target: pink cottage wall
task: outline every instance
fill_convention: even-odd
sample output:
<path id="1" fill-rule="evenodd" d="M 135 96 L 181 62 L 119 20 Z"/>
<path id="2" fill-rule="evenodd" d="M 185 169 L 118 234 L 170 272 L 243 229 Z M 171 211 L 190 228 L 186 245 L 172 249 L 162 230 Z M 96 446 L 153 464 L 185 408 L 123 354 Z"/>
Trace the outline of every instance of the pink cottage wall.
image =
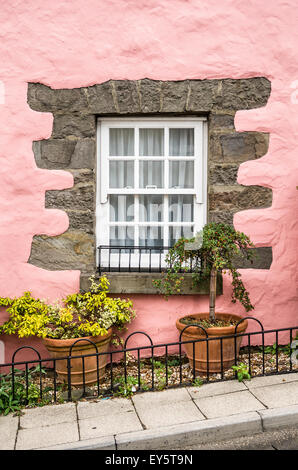
<path id="1" fill-rule="evenodd" d="M 72 176 L 68 172 L 43 170 L 36 168 L 31 141 L 50 137 L 53 116 L 32 111 L 27 104 L 27 82 L 40 82 L 55 88 L 85 87 L 111 79 L 140 79 L 145 77 L 162 80 L 266 77 L 271 81 L 272 91 L 267 106 L 260 109 L 238 112 L 235 121 L 237 131 L 270 131 L 270 143 L 267 155 L 260 159 L 242 164 L 238 174 L 238 182 L 244 185 L 263 185 L 273 189 L 273 202 L 271 208 L 237 213 L 234 219 L 235 227 L 249 234 L 257 246 L 273 246 L 273 262 L 270 270 L 243 270 L 242 275 L 255 305 L 254 315 L 262 321 L 265 327 L 283 327 L 297 324 L 298 295 L 297 290 L 298 200 L 298 113 L 297 2 L 293 0 L 260 1 L 256 0 L 101 0 L 56 0 L 46 3 L 42 0 L 2 0 L 0 11 L 0 126 L 0 296 L 19 296 L 27 289 L 35 295 L 52 300 L 79 289 L 79 271 L 50 272 L 28 264 L 32 239 L 35 234 L 58 235 L 68 228 L 68 216 L 62 211 L 45 209 L 45 190 L 62 189 L 73 186 Z M 178 337 L 174 324 L 179 315 L 207 309 L 207 299 L 203 297 L 173 297 L 167 302 L 160 297 L 132 296 L 138 316 L 131 328 L 146 330 L 156 342 L 172 341 Z M 218 310 L 245 313 L 241 306 L 231 304 L 229 280 L 224 278 L 224 296 L 218 297 Z M 10 361 L 12 348 L 25 342 L 1 337 L 5 344 L 5 359 Z"/>

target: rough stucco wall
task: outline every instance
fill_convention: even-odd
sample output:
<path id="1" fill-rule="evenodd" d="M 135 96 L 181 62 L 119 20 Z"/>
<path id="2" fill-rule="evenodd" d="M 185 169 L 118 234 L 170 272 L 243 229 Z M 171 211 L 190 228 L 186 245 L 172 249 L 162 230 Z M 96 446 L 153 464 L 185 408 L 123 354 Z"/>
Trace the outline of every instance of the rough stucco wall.
<path id="1" fill-rule="evenodd" d="M 55 88 L 85 87 L 112 79 L 140 79 L 145 77 L 161 80 L 267 77 L 271 82 L 271 95 L 265 108 L 237 112 L 235 119 L 236 130 L 270 132 L 269 152 L 259 160 L 243 163 L 238 172 L 238 183 L 245 185 L 260 185 L 273 189 L 273 207 L 237 213 L 234 217 L 235 227 L 249 234 L 258 246 L 273 246 L 273 262 L 269 271 L 245 269 L 243 276 L 255 305 L 255 315 L 268 327 L 281 327 L 297 323 L 297 191 L 298 101 L 296 92 L 291 86 L 298 78 L 297 47 L 297 6 L 294 0 L 270 2 L 249 1 L 183 0 L 125 0 L 53 1 L 47 5 L 41 0 L 9 0 L 1 5 L 0 54 L 2 58 L 0 72 L 0 159 L 0 214 L 0 295 L 19 295 L 25 290 L 31 290 L 33 294 L 52 300 L 79 288 L 79 271 L 47 271 L 28 264 L 32 239 L 35 234 L 58 235 L 68 228 L 68 219 L 65 213 L 56 209 L 45 209 L 45 191 L 71 188 L 73 177 L 65 171 L 38 169 L 34 161 L 32 141 L 50 138 L 53 115 L 33 112 L 26 104 L 27 82 L 40 82 Z M 207 308 L 207 298 L 171 299 L 168 303 L 159 298 L 153 299 L 154 305 L 136 295 L 135 305 L 139 315 L 132 329 L 146 329 L 156 341 L 177 338 L 173 320 L 180 314 Z M 226 278 L 224 284 L 225 296 L 218 299 L 218 310 L 244 313 L 242 307 L 231 305 L 229 298 L 230 288 Z M 159 311 L 157 324 L 151 311 Z"/>

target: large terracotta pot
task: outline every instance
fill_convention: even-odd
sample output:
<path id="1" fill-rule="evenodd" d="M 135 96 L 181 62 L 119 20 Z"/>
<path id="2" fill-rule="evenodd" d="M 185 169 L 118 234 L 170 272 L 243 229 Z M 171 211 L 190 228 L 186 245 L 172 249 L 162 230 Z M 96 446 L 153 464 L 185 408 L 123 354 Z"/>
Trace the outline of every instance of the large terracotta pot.
<path id="1" fill-rule="evenodd" d="M 97 355 L 85 357 L 84 361 L 85 379 L 85 385 L 90 385 L 97 382 L 97 376 L 100 382 L 104 379 L 105 369 L 108 359 L 108 355 L 98 356 L 98 365 L 97 362 Z M 52 358 L 60 358 L 69 356 L 71 346 L 79 339 L 65 339 L 67 340 L 45 338 L 43 341 Z M 71 385 L 83 385 L 83 360 L 80 358 L 70 360 L 71 370 Z M 90 340 L 97 345 L 98 353 L 107 352 L 110 344 L 112 332 L 112 328 L 110 328 L 105 336 L 94 336 L 83 338 L 82 339 Z M 96 353 L 95 347 L 87 341 L 79 341 L 72 349 L 71 356 L 78 356 Z M 56 364 L 56 368 L 58 379 L 63 382 L 68 382 L 68 377 L 67 360 L 57 360 Z"/>
<path id="2" fill-rule="evenodd" d="M 221 356 L 221 340 L 214 340 L 208 341 L 208 353 L 209 373 L 217 373 L 229 369 L 235 362 L 235 342 L 234 338 L 224 338 L 235 333 L 235 326 L 227 327 L 214 327 L 206 329 L 208 337 L 222 337 L 222 357 Z M 207 371 L 207 341 L 195 343 L 195 368 L 196 372 L 206 375 Z M 200 328 L 191 326 L 186 329 L 181 338 L 182 341 L 191 341 L 205 338 L 206 336 Z M 225 313 L 215 313 L 216 319 L 225 320 L 232 319 L 238 321 L 243 317 L 236 315 Z M 189 360 L 193 369 L 193 343 L 183 345 Z M 249 323 L 245 320 L 237 327 L 237 333 L 244 333 Z M 189 316 L 199 319 L 207 319 L 210 313 L 196 313 Z M 180 333 L 186 326 L 186 324 L 181 323 L 181 318 L 176 321 L 176 326 Z M 242 337 L 237 337 L 236 342 L 236 356 L 238 356 L 242 339 Z M 221 358 L 222 360 L 222 367 L 221 364 Z"/>

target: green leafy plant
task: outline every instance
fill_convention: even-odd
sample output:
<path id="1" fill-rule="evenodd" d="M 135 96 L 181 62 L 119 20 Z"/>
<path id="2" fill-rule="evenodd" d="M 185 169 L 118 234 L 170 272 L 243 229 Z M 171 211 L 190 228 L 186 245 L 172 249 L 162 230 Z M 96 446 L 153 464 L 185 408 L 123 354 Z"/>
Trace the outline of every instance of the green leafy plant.
<path id="1" fill-rule="evenodd" d="M 108 329 L 113 326 L 120 330 L 136 316 L 132 306 L 132 302 L 128 299 L 113 298 L 108 295 L 109 280 L 103 275 L 97 283 L 92 276 L 90 291 L 83 293 L 77 293 L 69 295 L 63 301 L 63 305 L 51 305 L 42 300 L 34 298 L 30 292 L 25 292 L 23 296 L 16 298 L 7 298 L 0 297 L 0 306 L 6 307 L 10 318 L 0 327 L 0 334 L 17 334 L 20 338 L 34 336 L 45 338 L 66 339 L 102 335 L 106 334 Z"/>
<path id="2" fill-rule="evenodd" d="M 237 374 L 237 378 L 239 382 L 241 382 L 245 379 L 250 381 L 251 377 L 249 373 L 249 370 L 247 365 L 243 363 L 238 364 L 240 365 L 236 365 L 232 366 L 232 368 Z"/>
<path id="3" fill-rule="evenodd" d="M 40 397 L 40 389 L 34 382 L 34 373 L 45 374 L 44 370 L 37 367 L 28 371 L 28 392 L 26 395 L 26 377 L 23 371 L 16 369 L 14 371 L 14 392 L 13 394 L 12 381 L 12 372 L 6 375 L 2 374 L 0 376 L 0 414 L 6 415 L 11 412 L 18 412 L 25 406 L 42 406 L 50 402 L 50 398 L 47 393 L 52 389 L 50 387 L 46 387 L 43 391 L 43 398 Z"/>
<path id="4" fill-rule="evenodd" d="M 203 230 L 196 235 L 196 241 L 200 240 L 200 246 L 195 249 L 189 249 L 189 243 L 195 242 L 195 238 L 189 239 L 181 238 L 169 251 L 166 257 L 167 269 L 162 279 L 153 280 L 153 283 L 166 298 L 173 294 L 180 294 L 185 275 L 192 267 L 192 276 L 194 285 L 198 285 L 203 280 L 210 278 L 210 287 L 209 318 L 210 322 L 215 322 L 215 305 L 217 272 L 228 272 L 232 278 L 232 303 L 239 301 L 243 306 L 247 312 L 254 308 L 250 300 L 248 291 L 245 288 L 241 278 L 241 274 L 237 271 L 235 259 L 237 255 L 242 254 L 244 257 L 252 262 L 254 254 L 251 250 L 254 246 L 250 240 L 244 233 L 236 231 L 233 227 L 227 224 L 219 223 L 211 223 L 204 226 Z"/>
<path id="5" fill-rule="evenodd" d="M 114 391 L 114 396 L 119 396 L 127 398 L 131 397 L 137 390 L 138 388 L 138 378 L 131 376 L 127 376 L 125 381 L 125 376 L 118 376 L 116 377 L 115 378 L 115 383 L 117 387 L 116 391 Z M 141 388 L 145 391 L 149 389 L 149 387 L 144 383 L 142 379 L 141 380 Z"/>
<path id="6" fill-rule="evenodd" d="M 204 382 L 203 381 L 200 377 L 196 377 L 192 382 L 192 385 L 195 386 L 199 387 L 203 385 Z"/>
<path id="7" fill-rule="evenodd" d="M 274 355 L 279 351 L 284 353 L 288 356 L 292 355 L 291 354 L 291 346 L 290 344 L 284 345 L 279 345 L 277 349 L 277 343 L 273 343 L 275 344 L 267 346 L 263 349 L 266 354 L 270 354 Z"/>

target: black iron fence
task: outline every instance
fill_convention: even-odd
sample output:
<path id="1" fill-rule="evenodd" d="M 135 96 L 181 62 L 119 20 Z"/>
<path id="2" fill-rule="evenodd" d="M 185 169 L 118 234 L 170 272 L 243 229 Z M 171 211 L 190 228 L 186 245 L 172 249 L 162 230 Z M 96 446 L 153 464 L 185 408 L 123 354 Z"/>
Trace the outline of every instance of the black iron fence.
<path id="1" fill-rule="evenodd" d="M 98 268 L 99 274 L 106 272 L 161 272 L 165 270 L 166 264 L 165 259 L 169 251 L 173 247 L 167 246 L 141 246 L 101 245 L 97 247 L 98 251 Z M 187 268 L 187 271 L 191 273 L 201 267 L 201 260 L 198 255 L 194 255 L 193 259 L 183 265 L 181 271 Z"/>
<path id="2" fill-rule="evenodd" d="M 40 403 L 46 398 L 48 403 L 62 400 L 72 400 L 74 391 L 79 391 L 82 397 L 93 397 L 117 395 L 128 395 L 142 391 L 194 385 L 237 378 L 240 369 L 253 377 L 298 372 L 298 350 L 297 341 L 298 326 L 278 329 L 265 330 L 260 321 L 252 317 L 245 318 L 254 321 L 259 329 L 242 334 L 237 331 L 242 320 L 237 324 L 235 334 L 223 337 L 211 337 L 203 327 L 199 327 L 204 335 L 198 340 L 186 339 L 187 330 L 195 325 L 187 325 L 181 332 L 178 341 L 164 344 L 155 344 L 147 333 L 138 331 L 131 334 L 126 338 L 123 349 L 99 352 L 97 345 L 88 339 L 78 339 L 70 349 L 69 355 L 62 358 L 50 358 L 42 359 L 39 352 L 31 346 L 22 346 L 15 351 L 10 363 L 0 364 L 1 380 L 10 383 L 12 396 L 15 400 L 18 385 L 22 380 L 24 392 L 24 404 L 30 403 L 30 394 L 34 386 L 36 403 Z M 95 352 L 83 355 L 75 355 L 75 347 L 82 342 L 92 343 Z M 17 356 L 23 350 L 31 350 L 35 355 L 35 359 L 24 361 L 17 361 Z M 127 347 L 135 335 L 142 335 L 148 345 Z M 217 371 L 209 355 L 216 341 L 218 346 Z M 72 370 L 75 362 L 77 367 L 78 361 L 82 364 L 79 375 L 81 382 L 77 383 L 77 379 Z M 90 382 L 86 365 L 91 357 L 93 361 L 93 375 Z M 227 363 L 224 359 L 226 344 L 232 355 Z M 198 351 L 203 351 L 203 359 L 195 355 Z M 61 377 L 62 363 L 65 371 Z"/>

